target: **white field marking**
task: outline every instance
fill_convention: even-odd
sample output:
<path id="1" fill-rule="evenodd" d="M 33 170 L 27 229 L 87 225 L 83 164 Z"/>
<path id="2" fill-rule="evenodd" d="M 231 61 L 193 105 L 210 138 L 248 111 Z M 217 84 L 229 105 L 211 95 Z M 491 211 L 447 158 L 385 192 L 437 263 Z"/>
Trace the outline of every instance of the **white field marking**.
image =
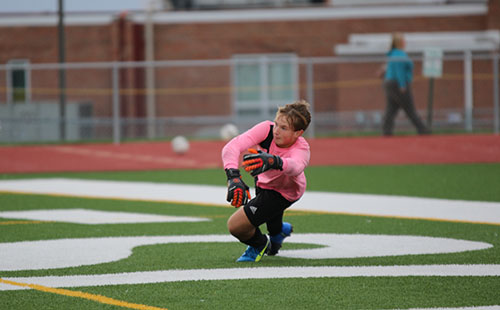
<path id="1" fill-rule="evenodd" d="M 332 193 L 326 192 L 307 192 L 298 202 L 292 206 L 291 210 L 313 211 L 359 215 L 410 218 L 500 225 L 500 202 L 487 202 L 422 198 L 398 196 Z M 193 185 L 184 185 L 159 183 L 104 181 L 69 179 L 32 179 L 30 180 L 8 180 L 0 181 L 0 191 L 9 192 L 76 196 L 89 197 L 174 202 L 187 203 L 206 205 L 229 206 L 225 200 L 227 188 L 223 186 Z"/>
<path id="2" fill-rule="evenodd" d="M 158 271 L 152 272 L 139 272 L 116 274 L 68 276 L 54 277 L 10 278 L 10 280 L 35 284 L 42 284 L 47 283 L 52 286 L 67 287 L 124 284 L 151 283 L 180 281 L 203 280 L 245 279 L 256 278 L 300 278 L 321 277 L 398 276 L 500 276 L 500 265 L 425 265 L 423 266 L 385 266 L 363 267 L 298 267 L 227 269 Z M 500 306 L 488 306 L 484 307 L 448 308 L 425 308 L 431 310 L 471 310 L 478 309 L 499 310 Z M 313 207 L 295 208 L 317 211 L 343 213 L 350 214 L 345 210 L 334 210 L 326 205 L 321 206 L 321 210 L 317 210 L 318 204 L 314 202 Z M 111 198 L 125 199 L 124 197 L 116 196 L 101 196 L 94 193 L 83 195 L 81 193 L 76 196 Z M 13 286 L 0 283 L 0 290 L 10 290 L 25 289 L 18 286 Z M 171 199 L 144 197 L 137 197 L 128 199 L 172 201 Z M 207 204 L 206 196 L 202 201 L 185 201 L 182 197 L 174 201 L 181 202 Z M 350 198 L 361 195 L 350 195 L 325 193 L 330 197 L 322 197 L 330 199 L 336 195 Z M 55 191 L 48 194 L 65 195 L 76 195 L 73 193 Z M 293 258 L 297 251 L 286 251 L 282 250 L 281 255 L 288 253 Z M 33 191 L 20 190 L 15 188 L 6 191 L 24 193 Z M 384 214 L 373 214 L 373 215 L 407 217 L 401 214 L 391 215 Z M 311 236 L 307 236 L 305 243 L 311 243 Z M 391 198 L 408 199 L 412 198 L 388 196 Z M 221 187 L 217 192 L 224 192 L 226 187 Z M 366 242 L 377 236 L 367 236 Z M 200 189 L 190 187 L 187 192 Z M 374 196 L 377 201 L 385 196 Z M 415 218 L 424 218 L 419 212 Z M 363 211 L 357 214 L 372 215 Z M 26 257 L 35 257 L 36 254 L 30 254 Z M 363 195 L 365 199 L 373 195 Z M 217 202 L 208 204 L 223 205 Z M 41 190 L 40 195 L 48 193 Z M 405 201 L 400 200 L 401 204 L 406 205 Z M 424 310 L 424 308 L 415 308 L 414 310 Z M 3 184 L 0 180 L 0 192 Z M 355 236 L 341 235 L 347 238 Z M 441 219 L 436 216 L 430 219 Z M 496 224 L 500 221 L 496 220 L 492 222 Z M 372 241 L 366 245 L 374 245 Z M 487 243 L 484 248 L 491 247 Z M 427 199 L 417 199 L 423 202 Z M 373 199 L 369 199 L 372 204 L 374 203 Z M 306 197 L 315 195 L 306 194 Z M 479 220 L 488 224 L 488 221 Z M 412 238 L 420 237 L 402 236 Z M 326 248 L 331 250 L 331 245 Z M 322 195 L 323 193 L 312 193 Z M 451 220 L 445 218 L 441 220 Z M 374 211 L 370 208 L 370 212 Z"/>
<path id="3" fill-rule="evenodd" d="M 135 247 L 158 244 L 214 242 L 234 242 L 236 241 L 231 235 L 189 235 L 185 236 L 152 236 L 60 239 L 48 240 L 26 241 L 7 243 L 0 243 L 0 270 L 6 271 L 63 268 L 112 262 L 129 257 Z M 348 234 L 294 234 L 287 239 L 287 243 L 302 243 L 318 245 L 323 247 L 304 250 L 280 250 L 280 256 L 293 258 L 314 259 L 347 258 L 385 256 L 451 253 L 479 250 L 490 248 L 491 244 L 482 242 L 432 237 Z"/>
<path id="4" fill-rule="evenodd" d="M 416 308 L 406 309 L 409 310 L 500 310 L 500 306 L 499 305 L 496 305 L 492 306 L 483 306 L 463 307 L 443 308 Z"/>
<path id="5" fill-rule="evenodd" d="M 180 216 L 171 216 L 152 214 L 125 212 L 114 212 L 97 210 L 81 209 L 61 209 L 41 210 L 14 211 L 8 211 L 0 212 L 0 218 L 22 219 L 44 221 L 53 221 L 83 224 L 113 224 L 136 223 L 147 223 L 178 222 L 196 222 L 209 221 L 209 219 L 204 218 Z"/>
<path id="6" fill-rule="evenodd" d="M 77 287 L 92 286 L 138 284 L 171 282 L 209 280 L 263 279 L 292 278 L 334 278 L 357 277 L 378 277 L 435 276 L 443 277 L 452 276 L 500 276 L 500 265 L 409 265 L 405 266 L 344 266 L 296 267 L 227 268 L 215 269 L 167 270 L 159 271 L 137 272 L 110 274 L 31 277 L 4 278 L 5 280 L 54 287 Z M 0 290 L 19 290 L 24 288 L 0 283 Z"/>

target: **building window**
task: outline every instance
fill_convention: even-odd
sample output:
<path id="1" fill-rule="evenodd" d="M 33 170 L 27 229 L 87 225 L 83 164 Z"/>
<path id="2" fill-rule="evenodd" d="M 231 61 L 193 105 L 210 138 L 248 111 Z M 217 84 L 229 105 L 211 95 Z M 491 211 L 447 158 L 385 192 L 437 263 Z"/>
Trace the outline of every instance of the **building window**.
<path id="1" fill-rule="evenodd" d="M 236 116 L 240 118 L 244 118 L 273 119 L 276 111 L 278 107 L 296 100 L 298 96 L 298 87 L 297 83 L 298 79 L 297 58 L 294 54 L 270 54 L 260 55 L 238 55 L 233 57 L 233 64 L 234 108 Z"/>
<path id="2" fill-rule="evenodd" d="M 17 103 L 25 103 L 29 102 L 31 98 L 30 87 L 30 81 L 29 60 L 12 60 L 7 63 L 7 101 Z"/>

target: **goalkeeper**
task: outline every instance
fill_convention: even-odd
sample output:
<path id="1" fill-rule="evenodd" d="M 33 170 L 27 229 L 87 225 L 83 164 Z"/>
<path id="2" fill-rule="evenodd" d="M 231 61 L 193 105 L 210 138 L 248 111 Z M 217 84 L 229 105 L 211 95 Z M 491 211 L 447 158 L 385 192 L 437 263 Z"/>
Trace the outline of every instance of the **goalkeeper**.
<path id="1" fill-rule="evenodd" d="M 227 201 L 238 209 L 229 219 L 227 223 L 229 232 L 241 242 L 249 246 L 237 261 L 250 261 L 257 262 L 265 255 L 276 255 L 285 237 L 289 237 L 293 229 L 290 223 L 283 222 L 284 211 L 300 198 L 304 194 L 306 186 L 306 179 L 303 171 L 309 162 L 310 156 L 309 144 L 302 136 L 311 121 L 309 105 L 306 101 L 302 100 L 279 108 L 274 121 L 263 121 L 247 131 L 229 141 L 222 150 L 222 159 L 228 182 Z M 248 187 L 241 178 L 239 167 L 240 157 L 244 153 L 242 167 L 256 179 L 256 197 L 251 200 Z M 264 235 L 258 227 L 265 223 L 270 237 Z M 257 146 L 260 150 L 250 149 Z"/>

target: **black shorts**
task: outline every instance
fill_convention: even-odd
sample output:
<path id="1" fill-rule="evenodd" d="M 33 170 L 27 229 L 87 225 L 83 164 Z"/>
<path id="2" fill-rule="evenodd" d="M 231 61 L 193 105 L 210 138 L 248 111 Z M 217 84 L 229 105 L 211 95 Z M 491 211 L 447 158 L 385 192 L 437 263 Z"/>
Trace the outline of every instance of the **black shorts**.
<path id="1" fill-rule="evenodd" d="M 265 189 L 257 188 L 257 192 L 256 197 L 252 199 L 244 206 L 244 210 L 246 215 L 251 223 L 256 227 L 258 227 L 262 224 L 277 217 L 281 217 L 286 209 L 292 205 L 293 203 L 284 198 L 281 194 L 273 190 L 269 190 Z"/>

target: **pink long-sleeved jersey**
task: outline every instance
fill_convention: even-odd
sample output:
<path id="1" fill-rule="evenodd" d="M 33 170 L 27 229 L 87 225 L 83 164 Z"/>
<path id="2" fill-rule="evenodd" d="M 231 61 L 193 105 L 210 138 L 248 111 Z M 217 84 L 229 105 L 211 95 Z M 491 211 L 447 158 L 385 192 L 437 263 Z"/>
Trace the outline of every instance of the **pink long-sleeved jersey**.
<path id="1" fill-rule="evenodd" d="M 306 186 L 306 178 L 304 174 L 304 169 L 308 165 L 310 158 L 310 148 L 308 143 L 303 137 L 299 137 L 293 145 L 287 148 L 281 148 L 276 145 L 273 138 L 269 148 L 269 153 L 280 156 L 283 161 L 283 170 L 269 170 L 259 175 L 257 185 L 261 188 L 274 190 L 280 193 L 286 199 L 292 202 L 297 200 L 304 194 Z M 271 127 L 274 123 L 270 121 L 263 121 L 242 134 L 234 138 L 225 145 L 222 151 L 222 157 L 224 169 L 235 168 L 239 168 L 240 158 L 240 154 L 247 152 L 248 148 L 254 147 L 264 141 L 268 135 Z"/>

